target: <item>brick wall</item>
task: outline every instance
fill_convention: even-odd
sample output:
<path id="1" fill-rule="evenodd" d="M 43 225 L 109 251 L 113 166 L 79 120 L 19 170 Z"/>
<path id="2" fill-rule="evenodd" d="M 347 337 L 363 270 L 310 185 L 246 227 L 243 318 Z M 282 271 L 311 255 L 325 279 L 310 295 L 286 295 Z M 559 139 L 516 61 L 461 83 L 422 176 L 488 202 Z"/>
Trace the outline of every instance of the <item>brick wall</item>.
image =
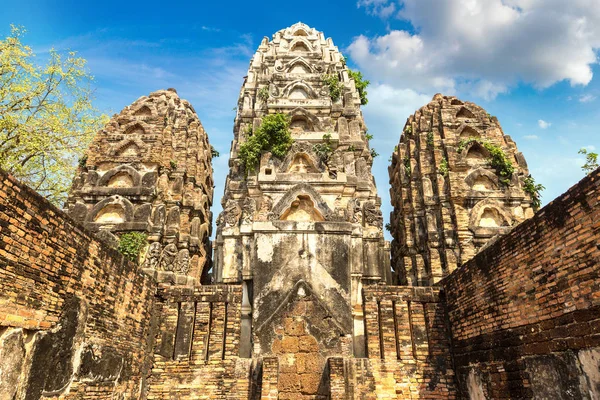
<path id="1" fill-rule="evenodd" d="M 458 380 L 463 394 L 480 398 L 587 398 L 600 395 L 600 262 L 600 170 L 596 170 L 527 221 L 490 246 L 443 281 L 452 333 Z"/>
<path id="2" fill-rule="evenodd" d="M 386 398 L 453 399 L 455 395 L 454 374 L 451 360 L 444 306 L 439 297 L 439 289 L 428 287 L 394 287 L 379 285 L 365 287 L 363 292 L 364 300 L 365 329 L 368 359 L 340 358 L 329 358 L 330 387 L 332 399 L 371 398 L 369 397 Z"/>
<path id="3" fill-rule="evenodd" d="M 155 313 L 160 316 L 158 333 L 155 344 L 154 364 L 149 382 L 148 399 L 158 399 L 169 398 L 187 399 L 248 398 L 251 390 L 251 375 L 253 370 L 251 360 L 238 359 L 239 349 L 242 291 L 241 285 L 215 285 L 211 286 L 162 288 L 158 294 L 161 301 Z"/>
<path id="4" fill-rule="evenodd" d="M 149 334 L 155 287 L 151 279 L 138 272 L 134 264 L 126 261 L 115 251 L 108 248 L 84 231 L 67 216 L 36 193 L 0 170 L 0 360 L 0 398 L 11 398 L 18 391 L 20 398 L 37 399 L 41 397 L 88 398 L 118 393 L 123 398 L 138 398 L 145 366 L 146 340 Z"/>

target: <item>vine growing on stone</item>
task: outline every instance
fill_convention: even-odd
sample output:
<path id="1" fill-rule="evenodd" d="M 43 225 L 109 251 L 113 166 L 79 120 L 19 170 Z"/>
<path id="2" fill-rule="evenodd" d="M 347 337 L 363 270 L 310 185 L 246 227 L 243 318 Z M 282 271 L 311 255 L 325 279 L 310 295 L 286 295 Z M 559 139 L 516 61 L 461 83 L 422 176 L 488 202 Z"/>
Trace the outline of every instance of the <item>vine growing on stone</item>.
<path id="1" fill-rule="evenodd" d="M 120 253 L 128 259 L 132 261 L 137 262 L 141 251 L 146 246 L 147 242 L 147 234 L 140 232 L 128 232 L 121 235 L 119 239 L 119 243 L 117 249 Z"/>
<path id="2" fill-rule="evenodd" d="M 270 151 L 275 157 L 280 158 L 284 157 L 291 146 L 293 142 L 289 128 L 290 122 L 290 118 L 287 114 L 277 113 L 267 115 L 262 118 L 261 125 L 254 131 L 250 130 L 248 140 L 240 146 L 239 157 L 247 173 L 253 172 L 259 163 L 262 152 Z"/>
<path id="3" fill-rule="evenodd" d="M 514 167 L 502 149 L 498 146 L 486 141 L 476 138 L 468 138 L 470 139 L 460 140 L 457 150 L 459 154 L 472 144 L 477 143 L 485 148 L 489 153 L 487 161 L 492 168 L 494 168 L 499 177 L 499 181 L 506 186 L 508 186 L 514 172 Z"/>

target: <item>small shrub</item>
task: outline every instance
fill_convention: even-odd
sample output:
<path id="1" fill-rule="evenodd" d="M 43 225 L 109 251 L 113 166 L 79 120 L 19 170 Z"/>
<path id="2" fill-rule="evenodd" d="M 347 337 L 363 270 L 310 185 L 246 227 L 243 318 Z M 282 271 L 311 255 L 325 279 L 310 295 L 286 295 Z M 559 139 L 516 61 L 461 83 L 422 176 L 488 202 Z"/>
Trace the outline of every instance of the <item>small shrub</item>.
<path id="1" fill-rule="evenodd" d="M 249 130 L 247 141 L 240 146 L 239 157 L 246 170 L 246 173 L 254 171 L 260 160 L 261 155 L 263 151 L 269 151 L 276 157 L 280 158 L 284 157 L 291 146 L 293 142 L 289 128 L 290 118 L 287 114 L 276 113 L 278 114 L 270 114 L 263 117 L 261 124 L 256 131 Z"/>
<path id="2" fill-rule="evenodd" d="M 540 184 L 536 184 L 534 179 L 532 175 L 528 175 L 528 176 L 524 178 L 524 185 L 523 190 L 528 194 L 529 194 L 532 200 L 532 208 L 536 211 L 540 208 L 541 204 L 541 192 L 546 188 Z"/>
<path id="3" fill-rule="evenodd" d="M 444 156 L 440 162 L 439 166 L 438 167 L 438 173 L 443 176 L 446 177 L 448 176 L 449 172 L 449 167 L 447 159 Z"/>
<path id="4" fill-rule="evenodd" d="M 371 156 L 373 159 L 379 156 L 379 154 L 373 147 L 370 151 Z"/>
<path id="5" fill-rule="evenodd" d="M 361 102 L 361 105 L 366 105 L 368 102 L 366 87 L 370 84 L 369 80 L 364 80 L 361 71 L 354 71 L 348 68 L 348 74 L 350 78 L 354 80 L 356 88 L 357 88 Z"/>
<path id="6" fill-rule="evenodd" d="M 391 233 L 392 231 L 392 227 L 391 223 L 386 223 L 385 225 L 385 229 L 389 232 Z"/>
<path id="7" fill-rule="evenodd" d="M 404 132 L 406 134 L 410 136 L 413 132 L 412 127 L 413 126 L 409 125 L 405 127 Z"/>
<path id="8" fill-rule="evenodd" d="M 137 262 L 141 251 L 147 244 L 147 234 L 140 232 L 127 232 L 120 236 L 117 250 L 124 256 L 128 259 L 132 261 Z"/>
<path id="9" fill-rule="evenodd" d="M 177 164 L 176 161 L 172 160 L 170 160 L 170 166 L 172 170 L 173 168 L 173 170 L 177 168 Z"/>
<path id="10" fill-rule="evenodd" d="M 348 151 L 354 152 L 356 149 L 354 145 L 350 145 L 348 148 Z"/>
<path id="11" fill-rule="evenodd" d="M 599 167 L 598 158 L 598 154 L 593 152 L 588 152 L 586 148 L 581 148 L 578 152 L 578 154 L 581 154 L 586 156 L 586 163 L 580 168 L 587 174 L 589 174 Z"/>
<path id="12" fill-rule="evenodd" d="M 369 141 L 373 139 L 373 135 L 368 133 L 365 133 L 366 140 Z"/>
<path id="13" fill-rule="evenodd" d="M 257 96 L 262 102 L 266 104 L 270 96 L 269 90 L 268 87 L 263 87 L 258 91 Z"/>
<path id="14" fill-rule="evenodd" d="M 220 155 L 219 151 L 217 151 L 211 144 L 211 156 L 212 158 L 219 157 L 220 157 Z"/>
<path id="15" fill-rule="evenodd" d="M 321 161 L 326 163 L 329 159 L 333 151 L 331 140 L 331 134 L 328 133 L 323 135 L 322 139 L 324 139 L 322 143 L 315 144 L 313 147 L 313 151 L 317 154 Z"/>
<path id="16" fill-rule="evenodd" d="M 428 146 L 433 146 L 434 144 L 434 136 L 433 131 L 430 131 L 427 133 L 426 142 Z"/>
<path id="17" fill-rule="evenodd" d="M 329 75 L 324 75 L 322 78 L 323 82 L 328 86 L 329 91 L 331 100 L 335 102 L 339 100 L 342 94 L 343 88 L 343 84 L 341 83 L 337 74 L 333 74 Z"/>
<path id="18" fill-rule="evenodd" d="M 412 171 L 411 167 L 410 158 L 406 157 L 405 157 L 403 161 L 403 163 L 406 175 L 409 177 L 411 176 Z"/>

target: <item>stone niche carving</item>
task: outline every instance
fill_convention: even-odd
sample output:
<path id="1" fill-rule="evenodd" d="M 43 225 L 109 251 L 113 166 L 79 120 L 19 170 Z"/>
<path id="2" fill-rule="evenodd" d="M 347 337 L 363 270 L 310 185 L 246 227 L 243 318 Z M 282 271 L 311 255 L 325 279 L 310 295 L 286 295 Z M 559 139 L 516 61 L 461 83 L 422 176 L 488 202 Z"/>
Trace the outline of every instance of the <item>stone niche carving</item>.
<path id="1" fill-rule="evenodd" d="M 316 209 L 313 200 L 307 195 L 298 195 L 295 200 L 293 200 L 290 206 L 280 217 L 281 220 L 302 222 L 307 221 L 323 221 L 325 220 L 322 214 Z"/>

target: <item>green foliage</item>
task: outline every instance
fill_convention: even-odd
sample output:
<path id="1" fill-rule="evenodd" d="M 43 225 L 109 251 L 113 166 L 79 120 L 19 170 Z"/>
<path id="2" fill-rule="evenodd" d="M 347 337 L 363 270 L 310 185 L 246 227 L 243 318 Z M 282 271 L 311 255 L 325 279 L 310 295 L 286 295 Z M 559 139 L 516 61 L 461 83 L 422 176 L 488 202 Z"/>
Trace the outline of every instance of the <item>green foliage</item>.
<path id="1" fill-rule="evenodd" d="M 487 160 L 490 166 L 495 169 L 501 183 L 507 186 L 510 184 L 510 180 L 514 172 L 514 167 L 502 149 L 498 146 L 486 141 L 476 138 L 470 138 L 465 140 L 460 141 L 457 149 L 458 153 L 462 153 L 462 151 L 473 143 L 477 143 L 484 147 L 490 154 Z"/>
<path id="2" fill-rule="evenodd" d="M 412 171 L 411 167 L 410 158 L 409 157 L 405 157 L 403 161 L 403 163 L 406 175 L 409 177 L 411 176 Z"/>
<path id="3" fill-rule="evenodd" d="M 427 134 L 426 141 L 428 146 L 433 146 L 434 144 L 434 136 L 433 131 L 429 131 Z"/>
<path id="4" fill-rule="evenodd" d="M 170 160 L 170 165 L 171 169 L 175 170 L 177 168 L 177 164 L 176 161 L 172 160 Z"/>
<path id="5" fill-rule="evenodd" d="M 588 152 L 588 150 L 584 148 L 581 148 L 578 153 L 586 156 L 586 161 L 584 165 L 580 168 L 587 174 L 589 174 L 595 170 L 599 167 L 598 158 L 598 154 L 593 152 Z"/>
<path id="6" fill-rule="evenodd" d="M 546 188 L 540 184 L 536 184 L 534 178 L 530 175 L 526 176 L 523 181 L 524 185 L 523 190 L 531 196 L 532 202 L 532 208 L 536 211 L 540 208 L 541 204 L 541 192 Z"/>
<path id="7" fill-rule="evenodd" d="M 270 96 L 268 87 L 263 87 L 258 91 L 257 96 L 262 102 L 266 104 Z"/>
<path id="8" fill-rule="evenodd" d="M 85 168 L 88 158 L 88 156 L 87 155 L 83 155 L 78 161 L 78 166 L 81 168 Z"/>
<path id="9" fill-rule="evenodd" d="M 439 166 L 438 167 L 438 173 L 445 177 L 447 177 L 449 173 L 449 168 L 448 161 L 444 156 L 440 162 Z"/>
<path id="10" fill-rule="evenodd" d="M 291 146 L 293 142 L 289 128 L 290 120 L 290 116 L 280 113 L 275 114 L 270 114 L 263 117 L 261 124 L 254 132 L 250 129 L 247 141 L 240 146 L 239 157 L 247 172 L 253 172 L 259 163 L 262 152 L 269 151 L 276 157 L 280 158 L 284 157 Z"/>
<path id="11" fill-rule="evenodd" d="M 220 157 L 220 155 L 219 151 L 217 151 L 211 144 L 211 156 L 212 158 L 219 157 Z"/>
<path id="12" fill-rule="evenodd" d="M 328 86 L 329 91 L 331 100 L 335 102 L 339 100 L 342 94 L 343 88 L 343 84 L 341 83 L 337 74 L 332 74 L 328 75 L 324 75 L 322 78 L 323 82 Z"/>
<path id="13" fill-rule="evenodd" d="M 147 234 L 140 232 L 128 232 L 121 235 L 119 239 L 118 251 L 131 261 L 137 262 L 139 258 L 140 253 L 147 243 Z"/>
<path id="14" fill-rule="evenodd" d="M 348 148 L 348 151 L 354 152 L 356 149 L 354 145 L 350 145 Z"/>
<path id="15" fill-rule="evenodd" d="M 46 65 L 39 65 L 32 49 L 21 42 L 25 29 L 12 26 L 10 35 L 0 42 L 0 167 L 13 175 L 58 205 L 64 201 L 79 159 L 95 134 L 107 121 L 107 117 L 99 113 L 92 105 L 93 93 L 91 86 L 93 79 L 85 68 L 86 61 L 76 56 L 76 52 L 59 52 L 51 48 Z"/>
<path id="16" fill-rule="evenodd" d="M 409 125 L 405 127 L 404 132 L 406 134 L 409 136 L 412 135 L 413 132 L 412 127 L 413 126 Z"/>
<path id="17" fill-rule="evenodd" d="M 362 73 L 359 71 L 354 71 L 348 68 L 348 73 L 350 78 L 354 80 L 356 88 L 357 88 L 361 102 L 361 105 L 366 105 L 368 102 L 366 87 L 370 84 L 370 81 L 363 79 Z"/>
<path id="18" fill-rule="evenodd" d="M 379 154 L 373 147 L 372 149 L 371 147 L 370 154 L 373 159 L 379 156 Z"/>
<path id="19" fill-rule="evenodd" d="M 391 233 L 392 231 L 392 227 L 391 223 L 386 223 L 385 225 L 385 229 L 389 232 Z"/>
<path id="20" fill-rule="evenodd" d="M 366 133 L 365 134 L 366 140 L 368 141 L 372 140 L 374 136 L 372 134 Z"/>
<path id="21" fill-rule="evenodd" d="M 328 133 L 323 135 L 322 139 L 324 139 L 322 143 L 315 144 L 313 147 L 313 151 L 315 152 L 322 162 L 327 163 L 333 151 L 331 140 L 331 134 Z"/>

